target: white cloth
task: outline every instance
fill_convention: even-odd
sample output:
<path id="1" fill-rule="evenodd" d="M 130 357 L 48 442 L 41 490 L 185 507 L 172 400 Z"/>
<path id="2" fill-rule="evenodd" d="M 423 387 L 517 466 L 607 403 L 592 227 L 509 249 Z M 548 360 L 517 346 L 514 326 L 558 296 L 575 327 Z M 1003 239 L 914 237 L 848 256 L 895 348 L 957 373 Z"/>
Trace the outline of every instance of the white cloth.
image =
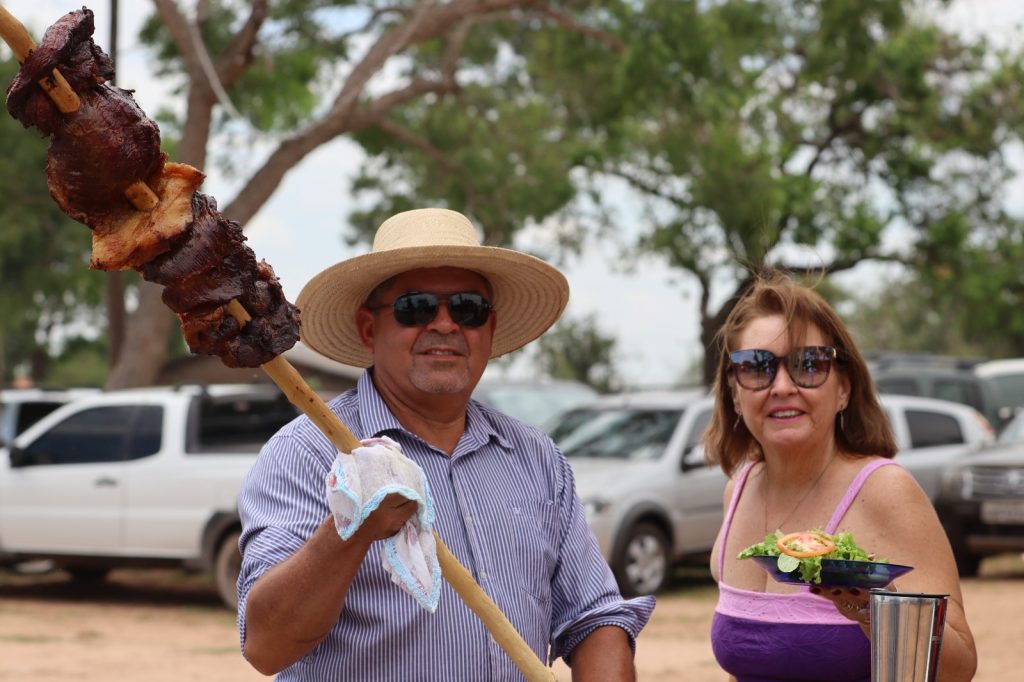
<path id="1" fill-rule="evenodd" d="M 441 573 L 432 529 L 434 511 L 425 474 L 417 464 L 403 455 L 399 444 L 386 436 L 362 441 L 363 445 L 349 454 L 339 453 L 326 479 L 327 497 L 341 539 L 349 539 L 388 494 L 395 493 L 417 502 L 418 509 L 397 534 L 382 541 L 380 548 L 381 563 L 393 580 L 430 612 L 436 611 L 440 589 Z"/>

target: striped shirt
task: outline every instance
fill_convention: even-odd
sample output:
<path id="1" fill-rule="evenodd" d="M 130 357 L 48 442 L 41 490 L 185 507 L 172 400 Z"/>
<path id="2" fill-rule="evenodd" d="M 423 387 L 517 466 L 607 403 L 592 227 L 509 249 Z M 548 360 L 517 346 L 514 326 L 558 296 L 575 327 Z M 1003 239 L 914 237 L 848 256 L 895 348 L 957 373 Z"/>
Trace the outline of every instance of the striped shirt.
<path id="1" fill-rule="evenodd" d="M 612 625 L 625 629 L 632 644 L 654 609 L 653 596 L 624 601 L 590 531 L 576 491 L 571 467 L 552 441 L 539 430 L 473 401 L 468 404 L 465 430 L 451 457 L 403 429 L 376 392 L 369 369 L 355 387 L 328 404 L 358 439 L 386 435 L 400 443 L 403 451 L 426 472 L 435 508 L 435 530 L 539 657 L 546 662 L 567 654 L 596 627 Z M 393 584 L 381 565 L 376 548 L 370 549 L 350 588 L 338 622 L 318 646 L 278 676 L 278 680 L 377 682 L 453 680 L 464 681 L 522 681 L 523 675 L 446 582 L 433 615 Z M 243 526 L 241 541 L 243 559 L 239 581 L 239 631 L 244 649 L 246 599 L 253 584 L 266 570 L 295 553 L 329 514 L 324 480 L 336 456 L 335 448 L 306 416 L 286 426 L 267 443 L 243 484 L 239 505 Z"/>

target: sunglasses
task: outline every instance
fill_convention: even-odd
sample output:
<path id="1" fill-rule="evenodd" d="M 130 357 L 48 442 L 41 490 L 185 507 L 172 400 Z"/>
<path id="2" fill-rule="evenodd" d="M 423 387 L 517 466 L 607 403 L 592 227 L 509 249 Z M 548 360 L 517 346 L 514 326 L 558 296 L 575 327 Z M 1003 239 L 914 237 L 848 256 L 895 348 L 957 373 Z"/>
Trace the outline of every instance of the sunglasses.
<path id="1" fill-rule="evenodd" d="M 729 354 L 733 374 L 740 386 L 749 390 L 758 391 L 769 388 L 775 380 L 780 364 L 784 361 L 789 378 L 800 388 L 816 388 L 824 384 L 830 373 L 833 361 L 843 362 L 839 353 L 835 348 L 828 346 L 805 346 L 791 349 L 786 355 L 778 356 L 769 351 L 760 349 L 752 349 L 736 351 Z"/>
<path id="2" fill-rule="evenodd" d="M 488 320 L 494 306 L 481 294 L 470 292 L 463 292 L 444 295 L 425 292 L 412 291 L 400 295 L 391 303 L 369 308 L 374 311 L 389 307 L 393 309 L 394 319 L 403 326 L 424 326 L 436 318 L 441 301 L 446 302 L 449 315 L 454 322 L 460 326 L 474 328 L 484 325 Z"/>

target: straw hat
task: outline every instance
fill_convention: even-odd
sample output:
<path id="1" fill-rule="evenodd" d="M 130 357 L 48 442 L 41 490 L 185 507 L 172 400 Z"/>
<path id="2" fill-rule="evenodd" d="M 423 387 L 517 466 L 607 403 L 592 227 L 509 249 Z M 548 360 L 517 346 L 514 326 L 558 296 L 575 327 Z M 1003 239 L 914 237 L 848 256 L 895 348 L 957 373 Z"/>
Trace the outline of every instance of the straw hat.
<path id="1" fill-rule="evenodd" d="M 364 367 L 372 365 L 372 357 L 361 343 L 356 327 L 356 313 L 373 289 L 382 282 L 403 272 L 422 268 L 455 267 L 474 271 L 486 278 L 491 285 L 497 318 L 491 357 L 497 357 L 519 348 L 540 336 L 557 320 L 567 304 L 569 291 L 565 277 L 556 269 L 538 258 L 509 249 L 482 246 L 472 223 L 462 214 L 447 209 L 429 208 L 398 213 L 387 220 L 378 228 L 370 253 L 351 258 L 326 269 L 311 279 L 301 291 L 296 302 L 301 311 L 301 340 L 309 347 L 327 357 L 349 365 Z"/>

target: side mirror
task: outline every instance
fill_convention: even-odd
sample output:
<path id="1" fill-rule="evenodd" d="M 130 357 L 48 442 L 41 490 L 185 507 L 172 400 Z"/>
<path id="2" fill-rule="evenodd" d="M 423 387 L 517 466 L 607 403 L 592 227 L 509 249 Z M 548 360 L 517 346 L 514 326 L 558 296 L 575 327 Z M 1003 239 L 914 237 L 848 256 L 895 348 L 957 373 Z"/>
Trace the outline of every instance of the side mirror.
<path id="1" fill-rule="evenodd" d="M 11 468 L 19 468 L 29 465 L 31 459 L 24 449 L 12 444 L 8 449 L 10 465 Z"/>
<path id="2" fill-rule="evenodd" d="M 685 451 L 682 460 L 682 471 L 688 471 L 706 466 L 704 455 L 704 447 L 700 444 L 694 444 Z"/>

